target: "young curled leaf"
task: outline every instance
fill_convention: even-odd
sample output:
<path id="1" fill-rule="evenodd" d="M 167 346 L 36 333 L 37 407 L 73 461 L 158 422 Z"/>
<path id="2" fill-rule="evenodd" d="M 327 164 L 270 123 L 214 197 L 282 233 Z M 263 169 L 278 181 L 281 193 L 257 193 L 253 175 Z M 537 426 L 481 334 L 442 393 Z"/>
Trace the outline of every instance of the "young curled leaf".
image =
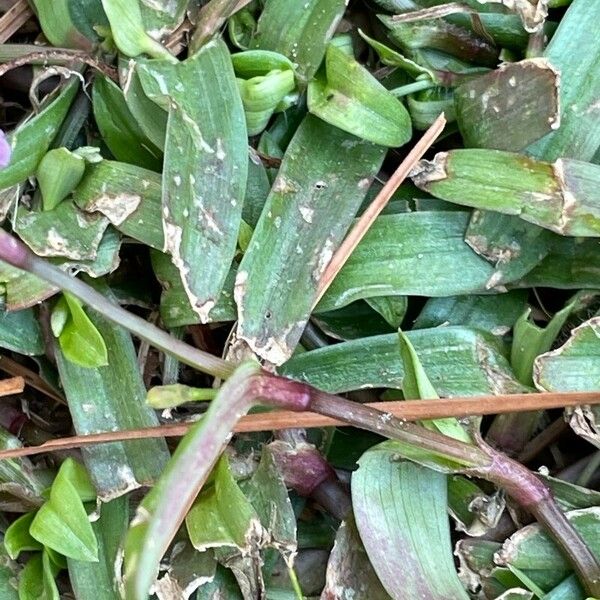
<path id="1" fill-rule="evenodd" d="M 247 80 L 237 79 L 238 86 L 244 107 L 248 132 L 250 136 L 259 134 L 263 131 L 274 112 L 286 108 L 285 98 L 295 89 L 294 73 L 290 70 L 272 70 L 268 74 L 254 77 Z"/>
<path id="2" fill-rule="evenodd" d="M 78 365 L 89 368 L 94 368 L 108 364 L 108 355 L 106 345 L 102 337 L 85 312 L 80 301 L 65 292 L 57 307 L 55 319 L 53 323 L 53 330 L 60 331 L 58 338 L 61 349 L 67 358 Z M 65 318 L 64 310 L 68 310 L 69 315 Z"/>
<path id="3" fill-rule="evenodd" d="M 29 512 L 21 516 L 11 523 L 4 533 L 4 546 L 11 559 L 16 560 L 21 552 L 26 551 L 39 551 L 43 549 L 43 545 L 39 541 L 32 537 L 29 531 L 32 522 L 35 517 L 36 512 Z"/>
<path id="4" fill-rule="evenodd" d="M 83 177 L 85 170 L 85 161 L 83 157 L 70 151 L 64 147 L 51 150 L 44 156 L 39 165 L 36 174 L 42 195 L 44 210 L 52 210 L 73 191 Z"/>
<path id="5" fill-rule="evenodd" d="M 66 556 L 80 560 L 94 562 L 98 560 L 97 542 L 82 499 L 90 500 L 88 490 L 92 489 L 89 481 L 85 482 L 85 470 L 71 459 L 67 459 L 61 467 L 51 487 L 49 500 L 40 508 L 32 522 L 29 530 L 32 537 L 44 545 Z"/>

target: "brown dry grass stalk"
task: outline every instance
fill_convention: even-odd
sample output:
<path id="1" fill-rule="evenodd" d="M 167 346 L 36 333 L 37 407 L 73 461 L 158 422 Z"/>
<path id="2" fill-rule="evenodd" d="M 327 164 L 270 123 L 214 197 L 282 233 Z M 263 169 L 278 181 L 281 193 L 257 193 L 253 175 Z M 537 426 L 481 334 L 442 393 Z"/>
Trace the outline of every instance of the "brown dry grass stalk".
<path id="1" fill-rule="evenodd" d="M 567 393 L 541 393 L 409 401 L 371 402 L 369 406 L 407 421 L 415 421 L 449 417 L 460 417 L 570 407 L 585 405 L 600 404 L 600 392 L 571 392 Z M 50 441 L 38 446 L 18 448 L 0 451 L 0 460 L 40 454 L 46 452 L 76 448 L 103 443 L 160 437 L 182 437 L 192 427 L 193 423 L 178 423 L 153 427 L 62 438 Z M 273 411 L 266 413 L 253 414 L 242 417 L 235 429 L 237 433 L 299 428 L 342 426 L 349 424 L 317 414 L 308 412 Z"/>
<path id="2" fill-rule="evenodd" d="M 66 400 L 52 388 L 37 374 L 30 369 L 5 356 L 0 356 L 0 370 L 5 372 L 13 376 L 18 379 L 23 378 L 27 385 L 63 404 L 66 404 Z"/>
<path id="3" fill-rule="evenodd" d="M 9 10 L 8 9 L 0 19 L 0 43 L 5 43 L 13 35 L 33 16 L 33 12 L 28 4 L 27 0 L 16 0 Z"/>
<path id="4" fill-rule="evenodd" d="M 16 394 L 23 392 L 25 384 L 25 382 L 23 378 L 19 376 L 8 379 L 0 380 L 0 397 Z"/>

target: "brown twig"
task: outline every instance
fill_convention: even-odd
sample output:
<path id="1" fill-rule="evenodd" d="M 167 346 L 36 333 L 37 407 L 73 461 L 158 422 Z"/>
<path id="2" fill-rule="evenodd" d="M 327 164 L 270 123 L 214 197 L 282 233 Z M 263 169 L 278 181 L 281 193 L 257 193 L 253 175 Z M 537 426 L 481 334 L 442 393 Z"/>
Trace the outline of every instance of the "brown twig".
<path id="1" fill-rule="evenodd" d="M 175 56 L 181 53 L 185 48 L 189 34 L 193 27 L 191 22 L 187 19 L 185 19 L 176 30 L 171 33 L 164 42 L 164 46 Z"/>
<path id="2" fill-rule="evenodd" d="M 20 393 L 24 391 L 25 382 L 22 377 L 13 377 L 13 378 L 2 380 L 0 380 L 0 397 L 2 397 Z"/>
<path id="3" fill-rule="evenodd" d="M 116 69 L 82 51 L 72 50 L 54 50 L 46 51 L 32 52 L 23 56 L 19 57 L 0 65 L 0 78 L 11 70 L 29 64 L 40 64 L 44 65 L 63 64 L 69 65 L 79 62 L 83 63 L 95 69 L 114 81 L 118 81 L 118 74 Z"/>
<path id="4" fill-rule="evenodd" d="M 361 216 L 335 253 L 324 271 L 320 280 L 314 305 L 320 300 L 351 254 L 360 242 L 388 202 L 391 197 L 413 168 L 435 141 L 443 130 L 446 122 L 443 112 L 438 117 L 408 154 L 393 174 L 385 184 L 377 196 Z"/>
<path id="5" fill-rule="evenodd" d="M 432 400 L 377 402 L 367 405 L 406 421 L 416 421 L 452 417 L 459 417 L 558 408 L 570 406 L 600 404 L 600 392 L 572 393 L 546 393 L 440 399 Z M 46 452 L 69 449 L 104 443 L 161 437 L 182 437 L 194 423 L 187 422 L 153 427 L 68 437 L 52 440 L 41 445 L 0 451 L 0 460 L 34 455 Z M 296 428 L 343 426 L 348 424 L 319 414 L 309 412 L 273 411 L 275 412 L 253 414 L 242 417 L 235 428 L 235 432 L 240 433 Z"/>
<path id="6" fill-rule="evenodd" d="M 66 405 L 65 399 L 48 385 L 41 377 L 26 367 L 5 356 L 0 356 L 0 370 L 1 370 L 11 375 L 20 377 L 24 379 L 26 384 L 59 402 Z"/>
<path id="7" fill-rule="evenodd" d="M 17 0 L 4 14 L 0 19 L 0 44 L 4 43 L 15 33 L 33 16 L 33 12 L 28 4 L 27 0 Z"/>

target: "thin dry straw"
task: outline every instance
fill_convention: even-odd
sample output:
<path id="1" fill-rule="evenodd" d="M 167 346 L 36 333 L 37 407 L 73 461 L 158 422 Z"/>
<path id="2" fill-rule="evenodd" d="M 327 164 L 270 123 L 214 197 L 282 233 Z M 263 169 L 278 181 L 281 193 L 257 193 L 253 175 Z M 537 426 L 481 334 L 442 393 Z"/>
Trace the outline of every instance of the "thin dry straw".
<path id="1" fill-rule="evenodd" d="M 427 420 L 448 417 L 464 417 L 474 415 L 484 415 L 600 404 L 600 392 L 570 392 L 566 393 L 539 393 L 407 401 L 374 402 L 367 405 L 382 411 L 382 419 L 388 414 L 407 421 Z M 160 437 L 182 437 L 195 424 L 188 422 L 161 426 L 62 438 L 46 442 L 38 446 L 18 448 L 0 451 L 0 460 L 14 458 L 111 442 Z M 298 428 L 343 426 L 347 423 L 314 413 L 308 412 L 273 411 L 266 413 L 247 415 L 241 418 L 234 431 L 238 433 Z"/>

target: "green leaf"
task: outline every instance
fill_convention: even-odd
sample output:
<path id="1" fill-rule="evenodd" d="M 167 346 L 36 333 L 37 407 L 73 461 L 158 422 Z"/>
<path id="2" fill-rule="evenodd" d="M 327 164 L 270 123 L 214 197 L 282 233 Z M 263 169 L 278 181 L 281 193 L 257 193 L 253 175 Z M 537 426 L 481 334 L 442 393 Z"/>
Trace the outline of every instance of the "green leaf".
<path id="1" fill-rule="evenodd" d="M 594 490 L 571 483 L 567 481 L 546 475 L 540 475 L 551 490 L 560 506 L 567 511 L 578 509 L 589 508 L 593 506 L 600 506 L 600 491 Z"/>
<path id="2" fill-rule="evenodd" d="M 529 153 L 536 157 L 551 161 L 560 158 L 571 158 L 586 161 L 591 160 L 600 145 L 600 121 L 596 115 L 596 104 L 600 91 L 600 74 L 596 68 L 600 58 L 600 39 L 591 30 L 600 17 L 600 4 L 591 4 L 585 0 L 574 0 L 561 20 L 559 26 L 544 53 L 544 57 L 560 72 L 560 97 L 561 123 L 559 129 L 547 135 L 528 149 Z"/>
<path id="3" fill-rule="evenodd" d="M 600 15 L 600 6 L 594 4 L 594 11 L 590 11 L 587 3 L 583 0 L 577 0 L 569 8 L 543 55 L 560 74 L 559 104 L 560 108 L 560 127 L 528 148 L 528 153 L 537 158 L 555 160 L 564 157 L 587 161 L 592 159 L 600 143 L 600 129 L 592 111 L 586 112 L 595 103 L 600 87 L 600 79 L 596 77 L 594 68 L 600 51 L 600 44 L 597 36 L 587 34 L 580 38 L 574 38 L 574 32 L 581 30 L 587 32 Z M 487 236 L 490 231 L 500 231 L 504 228 L 514 232 L 512 247 L 518 251 L 510 250 L 511 262 L 520 263 L 526 257 L 537 255 L 541 237 L 537 227 L 528 224 L 520 234 L 514 226 L 515 219 L 510 217 L 484 213 L 484 217 L 479 216 L 479 231 Z M 556 267 L 544 272 L 555 277 L 566 271 Z M 527 285 L 540 285 L 528 280 Z M 576 269 L 569 264 L 571 274 Z M 589 80 L 581 75 L 585 73 L 590 76 Z M 537 243 L 531 244 L 532 238 L 537 239 Z M 556 238 L 553 243 L 562 244 Z M 521 148 L 510 148 L 517 151 Z"/>
<path id="4" fill-rule="evenodd" d="M 72 192 L 82 178 L 85 171 L 85 159 L 63 147 L 51 150 L 46 154 L 39 164 L 36 175 L 42 195 L 44 210 L 52 210 L 65 198 Z"/>
<path id="5" fill-rule="evenodd" d="M 598 366 L 598 357 L 600 353 L 600 317 L 594 317 L 572 330 L 569 338 L 561 347 L 541 355 L 536 358 L 533 365 L 533 376 L 536 387 L 543 391 L 596 391 L 600 385 L 600 370 Z M 593 444 L 600 447 L 600 412 L 596 406 L 577 408 L 571 418 L 570 424 L 578 434 Z"/>
<path id="6" fill-rule="evenodd" d="M 361 298 L 394 295 L 416 295 L 440 297 L 489 291 L 494 285 L 494 267 L 476 254 L 464 241 L 464 233 L 469 217 L 468 213 L 457 211 L 432 211 L 385 215 L 380 216 L 372 226 L 347 261 L 317 306 L 317 312 L 341 307 Z"/>
<path id="7" fill-rule="evenodd" d="M 411 176 L 417 186 L 439 198 L 459 204 L 518 216 L 525 220 L 564 235 L 600 236 L 600 221 L 597 216 L 598 208 L 595 191 L 600 179 L 600 166 L 569 159 L 560 159 L 553 163 L 532 160 L 519 154 L 487 149 L 463 149 L 437 154 L 432 161 L 421 161 Z"/>
<path id="8" fill-rule="evenodd" d="M 98 552 L 97 541 L 81 498 L 75 485 L 69 476 L 69 471 L 73 470 L 72 459 L 67 459 L 59 471 L 51 487 L 49 499 L 37 512 L 30 527 L 30 535 L 41 543 L 66 556 L 84 561 L 96 562 L 98 558 Z"/>
<path id="9" fill-rule="evenodd" d="M 86 469 L 79 463 L 72 459 L 65 460 L 61 467 L 60 471 L 61 477 L 69 481 L 79 497 L 84 502 L 92 502 L 96 500 L 97 495 L 94 487 Z"/>
<path id="10" fill-rule="evenodd" d="M 543 597 L 543 600 L 586 600 L 587 596 L 583 591 L 576 575 L 572 575 L 566 578 Z"/>
<path id="11" fill-rule="evenodd" d="M 173 265 L 169 256 L 161 252 L 155 251 L 151 255 L 152 266 L 156 277 L 163 287 L 160 308 L 161 318 L 166 327 L 174 327 L 200 323 L 200 318 L 191 307 L 177 268 Z M 237 313 L 233 297 L 235 271 L 230 270 L 215 305 L 209 315 L 209 322 L 235 321 Z"/>
<path id="12" fill-rule="evenodd" d="M 15 520 L 11 524 L 6 530 L 4 537 L 4 546 L 10 558 L 16 560 L 21 552 L 26 551 L 38 551 L 43 549 L 43 545 L 31 536 L 29 529 L 36 513 L 35 512 L 26 513 Z"/>
<path id="13" fill-rule="evenodd" d="M 154 170 L 159 170 L 161 165 L 161 153 L 145 135 L 138 125 L 128 106 L 122 90 L 114 83 L 106 77 L 97 76 L 94 80 L 92 95 L 94 117 L 103 140 L 117 160 Z"/>
<path id="14" fill-rule="evenodd" d="M 220 597 L 229 600 L 245 600 L 235 579 L 231 570 L 218 566 L 214 575 L 214 579 L 203 584 L 196 594 L 196 600 L 215 600 Z"/>
<path id="15" fill-rule="evenodd" d="M 468 12 L 457 12 L 446 17 L 447 21 L 453 24 L 469 30 L 476 35 L 482 35 L 499 47 L 513 50 L 520 53 L 527 49 L 528 40 L 532 29 L 542 30 L 549 40 L 556 30 L 556 23 L 549 21 L 544 21 L 544 10 L 537 4 L 535 9 L 523 4 L 514 5 L 515 10 L 502 14 L 495 0 L 491 1 L 488 12 L 482 12 L 486 5 L 482 6 L 481 2 L 470 3 L 472 8 L 478 11 L 476 15 Z M 536 25 L 526 30 L 520 17 L 511 13 L 522 10 L 529 11 L 530 24 L 535 20 Z"/>
<path id="16" fill-rule="evenodd" d="M 594 238 L 565 238 L 558 236 L 553 236 L 551 250 L 545 258 L 519 282 L 519 287 L 536 287 L 541 286 L 562 289 L 599 288 L 600 281 L 595 265 L 600 254 L 599 242 Z"/>
<path id="17" fill-rule="evenodd" d="M 431 19 L 409 22 L 400 21 L 384 15 L 377 16 L 389 30 L 388 36 L 411 58 L 415 57 L 420 49 L 429 49 L 439 51 L 473 64 L 492 67 L 496 65 L 498 58 L 499 50 L 487 39 L 480 37 L 461 27 L 450 23 L 442 19 Z"/>
<path id="18" fill-rule="evenodd" d="M 98 35 L 93 27 L 104 26 L 108 24 L 100 0 L 32 0 L 45 37 L 54 46 L 66 48 L 75 48 L 90 51 L 98 40 Z"/>
<path id="19" fill-rule="evenodd" d="M 526 385 L 531 385 L 533 381 L 533 365 L 537 356 L 549 350 L 575 307 L 575 299 L 560 311 L 559 310 L 543 329 L 529 320 L 531 309 L 526 309 L 514 326 L 511 354 L 511 364 L 518 379 Z"/>
<path id="20" fill-rule="evenodd" d="M 34 311 L 30 309 L 11 312 L 0 311 L 0 347 L 25 355 L 33 356 L 44 354 L 44 343 L 41 328 Z"/>
<path id="21" fill-rule="evenodd" d="M 91 369 L 79 366 L 67 359 L 61 350 L 57 349 L 57 365 L 76 432 L 80 435 L 106 431 L 156 426 L 158 422 L 154 412 L 145 405 L 146 390 L 140 373 L 136 354 L 131 337 L 128 332 L 110 323 L 90 309 L 88 313 L 91 323 L 105 342 L 107 353 L 107 366 Z M 83 450 L 83 457 L 100 498 L 107 501 L 144 485 L 151 485 L 161 472 L 168 458 L 168 454 L 164 440 L 158 439 L 136 440 L 91 446 Z M 100 290 L 114 300 L 105 286 L 99 286 Z"/>
<path id="22" fill-rule="evenodd" d="M 337 531 L 334 545 L 328 560 L 325 585 L 322 595 L 324 598 L 351 597 L 358 592 L 359 596 L 371 600 L 390 600 L 390 596 L 383 587 L 368 557 L 358 532 L 354 518 L 350 516 L 347 520 L 343 521 Z"/>
<path id="23" fill-rule="evenodd" d="M 138 0 L 102 0 L 102 5 L 110 23 L 113 38 L 118 49 L 127 56 L 134 57 L 146 53 L 154 58 L 163 59 L 174 64 L 178 60 L 162 45 L 147 34 L 145 30 L 142 14 Z"/>
<path id="24" fill-rule="evenodd" d="M 45 281 L 35 276 L 0 261 L 0 282 L 5 284 L 5 298 L 7 310 L 19 310 L 31 307 L 57 293 L 58 289 Z M 120 235 L 109 227 L 105 233 L 98 247 L 96 259 L 92 260 L 77 260 L 73 261 L 57 258 L 48 261 L 69 273 L 73 276 L 82 271 L 94 277 L 98 277 L 114 271 L 119 263 Z"/>
<path id="25" fill-rule="evenodd" d="M 547 585 L 554 579 L 560 581 L 571 572 L 571 566 L 557 546 L 541 528 L 537 523 L 522 528 L 505 541 L 502 547 L 495 555 L 495 559 L 498 565 L 514 567 L 526 571 L 546 571 Z M 600 543 L 596 535 L 600 514 L 600 510 L 598 506 L 566 513 L 568 519 L 587 544 L 593 554 L 597 556 L 600 552 Z"/>
<path id="26" fill-rule="evenodd" d="M 357 339 L 397 331 L 397 326 L 392 328 L 366 301 L 360 300 L 339 309 L 313 314 L 310 319 L 327 335 L 335 339 L 344 340 Z M 303 335 L 305 344 L 310 330 Z"/>
<path id="27" fill-rule="evenodd" d="M 465 599 L 469 598 L 459 579 L 455 569 L 447 513 L 447 482 L 445 476 L 417 465 L 395 459 L 392 442 L 375 447 L 364 454 L 359 461 L 359 469 L 352 475 L 352 497 L 356 524 L 371 563 L 381 582 L 391 596 L 400 600 L 421 597 L 444 600 L 448 598 Z"/>
<path id="28" fill-rule="evenodd" d="M 78 209 L 70 200 L 60 203 L 55 209 L 48 211 L 29 211 L 23 206 L 18 207 L 14 229 L 28 246 L 39 256 L 50 257 L 62 257 L 78 261 L 96 259 L 99 247 L 108 224 L 108 220 L 104 216 L 87 214 Z"/>
<path id="29" fill-rule="evenodd" d="M 406 335 L 400 330 L 399 337 L 400 353 L 404 370 L 404 376 L 402 385 L 403 395 L 406 400 L 429 399 L 439 398 L 425 371 L 413 346 Z M 455 417 L 423 422 L 424 426 L 450 437 L 469 443 L 471 439 Z"/>
<path id="30" fill-rule="evenodd" d="M 352 57 L 332 44 L 327 47 L 324 73 L 320 73 L 308 85 L 308 107 L 310 112 L 329 123 L 356 136 L 380 145 L 396 147 L 404 144 L 410 140 L 412 132 L 409 115 L 401 102 L 387 90 L 363 67 Z"/>
<path id="31" fill-rule="evenodd" d="M 235 298 L 238 308 L 238 334 L 257 354 L 275 364 L 280 364 L 290 356 L 298 343 L 314 302 L 320 277 L 347 230 L 383 158 L 384 150 L 330 126 L 309 114 L 303 121 L 290 143 L 247 250 L 237 272 L 235 290 Z"/>
<path id="32" fill-rule="evenodd" d="M 164 150 L 168 115 L 167 112 L 148 97 L 145 92 L 139 75 L 140 61 L 129 61 L 126 66 L 127 70 L 125 76 L 126 85 L 123 90 L 124 97 L 128 107 L 142 132 L 152 143 L 157 149 Z"/>
<path id="33" fill-rule="evenodd" d="M 252 44 L 254 48 L 273 51 L 284 55 L 294 63 L 300 79 L 305 83 L 310 81 L 318 69 L 325 54 L 327 45 L 332 37 L 346 7 L 345 0 L 309 0 L 305 2 L 289 2 L 285 0 L 267 0 L 259 20 Z"/>
<path id="34" fill-rule="evenodd" d="M 104 160 L 98 164 L 90 165 L 83 179 L 73 193 L 73 200 L 78 207 L 87 212 L 97 212 L 102 214 L 122 233 L 156 249 L 162 250 L 164 246 L 164 236 L 161 217 L 161 177 L 155 172 L 122 162 Z"/>
<path id="35" fill-rule="evenodd" d="M 119 555 L 120 544 L 128 524 L 128 498 L 124 496 L 101 505 L 100 518 L 91 525 L 98 542 L 98 562 L 94 563 L 77 560 L 73 558 L 68 559 L 69 578 L 76 598 L 94 598 L 98 600 L 120 600 L 121 596 L 118 591 L 115 571 Z"/>
<path id="36" fill-rule="evenodd" d="M 191 542 L 199 552 L 211 548 L 225 546 L 235 546 L 243 553 L 249 552 L 252 543 L 262 530 L 258 516 L 233 477 L 227 459 L 223 455 L 216 466 L 214 472 L 214 481 L 212 486 L 202 491 L 186 517 L 186 526 Z"/>
<path id="37" fill-rule="evenodd" d="M 151 37 L 157 40 L 161 40 L 178 29 L 186 17 L 187 11 L 190 6 L 190 0 L 172 0 L 165 3 L 161 2 L 155 3 L 144 1 L 140 2 L 140 8 L 145 29 Z"/>
<path id="38" fill-rule="evenodd" d="M 18 584 L 16 580 L 17 565 L 10 560 L 6 553 L 5 549 L 0 544 L 0 555 L 1 559 L 0 568 L 0 596 L 5 600 L 20 600 L 16 587 Z"/>
<path id="39" fill-rule="evenodd" d="M 448 326 L 448 327 L 410 331 L 406 333 L 422 362 L 424 368 L 434 387 L 441 396 L 455 396 L 484 395 L 492 393 L 518 393 L 524 390 L 522 384 L 518 383 L 498 345 L 493 337 L 469 328 Z M 402 388 L 404 372 L 398 349 L 398 339 L 396 333 L 355 340 L 318 349 L 296 355 L 278 370 L 281 374 L 310 383 L 320 389 L 335 393 L 366 388 Z"/>
<path id="40" fill-rule="evenodd" d="M 560 123 L 558 73 L 547 60 L 538 58 L 514 63 L 506 63 L 496 70 L 460 85 L 454 92 L 458 125 L 466 147 L 471 147 L 514 151 L 522 149 L 558 127 Z"/>
<path id="41" fill-rule="evenodd" d="M 416 78 L 424 75 L 435 81 L 436 79 L 436 74 L 418 63 L 407 58 L 395 50 L 376 40 L 368 36 L 359 28 L 358 32 L 362 38 L 376 51 L 382 63 L 388 66 L 397 67 Z"/>
<path id="42" fill-rule="evenodd" d="M 41 112 L 17 128 L 8 138 L 12 149 L 10 164 L 0 171 L 0 190 L 20 183 L 30 176 L 34 174 L 40 161 L 46 153 L 52 141 L 56 135 L 65 117 L 78 88 L 79 80 L 74 76 L 71 81 L 53 98 L 46 104 Z"/>
<path id="43" fill-rule="evenodd" d="M 250 479 L 240 482 L 240 488 L 256 512 L 264 531 L 268 531 L 268 538 L 260 541 L 261 547 L 272 547 L 277 549 L 283 556 L 288 565 L 292 564 L 297 550 L 297 525 L 294 510 L 282 475 L 276 463 L 271 447 L 263 446 L 259 465 Z"/>
<path id="44" fill-rule="evenodd" d="M 36 554 L 31 557 L 20 574 L 18 587 L 19 600 L 59 600 L 59 595 L 54 578 L 58 570 L 51 562 L 47 553 L 45 551 L 41 554 Z"/>
<path id="45" fill-rule="evenodd" d="M 216 571 L 218 564 L 215 559 L 212 550 L 200 553 L 187 541 L 179 541 L 175 546 L 172 551 L 167 572 L 155 582 L 154 587 L 155 593 L 159 599 L 194 597 L 193 592 L 198 588 L 216 579 Z M 198 600 L 198 594 L 194 598 Z M 225 596 L 228 600 L 231 596 Z"/>
<path id="46" fill-rule="evenodd" d="M 503 493 L 498 491 L 488 495 L 472 480 L 461 475 L 453 475 L 448 478 L 448 511 L 456 521 L 456 530 L 465 532 L 469 536 L 482 537 L 497 526 L 504 512 L 506 502 Z"/>
<path id="47" fill-rule="evenodd" d="M 44 475 L 26 458 L 8 459 L 0 461 L 0 509 L 12 512 L 27 512 L 40 506 L 43 502 L 42 494 L 47 485 Z M 0 449 L 5 450 L 22 447 L 22 443 L 18 438 L 12 435 L 5 429 L 0 427 Z"/>
<path id="48" fill-rule="evenodd" d="M 67 320 L 58 338 L 61 349 L 67 359 L 76 364 L 88 368 L 95 368 L 109 364 L 106 345 L 102 336 L 86 314 L 79 300 L 65 292 L 63 296 L 70 312 L 70 316 Z"/>
<path id="49" fill-rule="evenodd" d="M 557 234 L 522 220 L 518 217 L 502 214 L 495 212 L 474 210 L 465 233 L 465 241 L 471 248 L 495 267 L 493 280 L 497 285 L 521 279 L 534 269 L 549 253 L 556 244 L 560 245 L 563 241 Z"/>
<path id="50" fill-rule="evenodd" d="M 527 302 L 527 292 L 523 290 L 515 290 L 504 294 L 456 296 L 441 298 L 429 298 L 414 322 L 413 329 L 420 329 L 450 325 L 458 325 L 480 329 L 497 336 L 502 336 L 508 333 L 524 310 Z"/>
<path id="51" fill-rule="evenodd" d="M 388 323 L 392 328 L 397 329 L 400 327 L 408 309 L 408 300 L 406 296 L 379 296 L 381 297 L 366 298 L 365 300 L 369 306 L 379 313 Z"/>
<path id="52" fill-rule="evenodd" d="M 247 176 L 247 137 L 243 110 L 228 50 L 223 41 L 215 40 L 205 45 L 193 56 L 175 66 L 154 60 L 143 64 L 140 73 L 145 92 L 154 100 L 169 109 L 163 180 L 163 204 L 162 209 L 166 247 L 181 275 L 190 305 L 203 322 L 207 322 L 211 310 L 216 304 L 235 253 Z"/>

